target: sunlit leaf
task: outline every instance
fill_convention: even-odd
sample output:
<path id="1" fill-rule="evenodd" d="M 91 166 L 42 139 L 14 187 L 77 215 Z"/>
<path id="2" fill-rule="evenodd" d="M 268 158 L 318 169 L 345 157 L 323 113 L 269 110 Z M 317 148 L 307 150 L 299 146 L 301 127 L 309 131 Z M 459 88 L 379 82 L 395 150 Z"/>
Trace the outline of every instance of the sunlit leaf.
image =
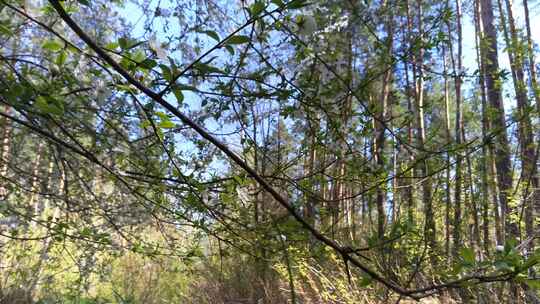
<path id="1" fill-rule="evenodd" d="M 55 52 L 59 51 L 63 48 L 63 44 L 60 43 L 54 40 L 48 40 L 42 44 L 42 48 Z"/>
<path id="2" fill-rule="evenodd" d="M 235 35 L 237 36 L 233 36 L 228 39 L 227 38 L 226 44 L 231 45 L 244 44 L 250 42 L 251 39 L 247 36 L 241 35 Z"/>
<path id="3" fill-rule="evenodd" d="M 62 66 L 66 61 L 68 56 L 66 51 L 61 51 L 56 58 L 55 62 L 58 66 Z"/>
<path id="4" fill-rule="evenodd" d="M 181 89 L 178 85 L 173 85 L 171 88 L 173 93 L 175 96 L 177 100 L 178 104 L 182 104 L 183 100 L 184 100 L 184 96 Z"/>
<path id="5" fill-rule="evenodd" d="M 252 17 L 256 17 L 257 16 L 265 9 L 265 5 L 263 1 L 255 1 L 250 7 L 250 12 Z"/>
<path id="6" fill-rule="evenodd" d="M 159 123 L 159 127 L 167 129 L 172 128 L 174 128 L 176 125 L 172 121 L 168 120 L 163 120 Z"/>
<path id="7" fill-rule="evenodd" d="M 474 251 L 473 250 L 473 249 L 466 247 L 465 247 L 460 250 L 460 255 L 464 263 L 470 265 L 474 264 L 476 260 Z"/>
<path id="8" fill-rule="evenodd" d="M 34 105 L 38 110 L 44 114 L 56 115 L 59 116 L 63 115 L 64 111 L 62 104 L 56 99 L 50 97 L 38 96 L 35 101 Z"/>

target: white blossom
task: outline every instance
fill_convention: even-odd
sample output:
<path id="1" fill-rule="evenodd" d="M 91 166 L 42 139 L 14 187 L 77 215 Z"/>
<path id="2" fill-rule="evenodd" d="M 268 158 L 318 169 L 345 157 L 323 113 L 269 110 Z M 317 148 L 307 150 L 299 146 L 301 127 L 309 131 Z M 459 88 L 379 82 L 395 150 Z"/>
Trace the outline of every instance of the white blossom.
<path id="1" fill-rule="evenodd" d="M 207 190 L 204 190 L 201 194 L 201 198 L 204 203 L 207 204 L 209 201 L 209 195 Z"/>
<path id="2" fill-rule="evenodd" d="M 153 35 L 149 40 L 149 45 L 151 49 L 155 51 L 158 58 L 162 60 L 166 60 L 167 58 L 167 52 L 165 48 L 164 49 L 163 44 L 158 41 L 155 35 Z"/>
<path id="3" fill-rule="evenodd" d="M 109 181 L 108 181 L 103 185 L 102 190 L 103 194 L 107 196 L 112 195 L 115 189 L 114 184 L 113 182 Z"/>
<path id="4" fill-rule="evenodd" d="M 95 86 L 96 98 L 99 103 L 103 103 L 111 94 L 111 90 L 110 89 L 103 80 L 99 79 L 98 81 L 97 79 Z"/>
<path id="5" fill-rule="evenodd" d="M 246 189 L 245 188 L 237 187 L 236 190 L 238 195 L 240 199 L 243 203 L 248 203 L 250 200 L 249 195 Z"/>
<path id="6" fill-rule="evenodd" d="M 40 9 L 41 1 L 33 0 L 25 0 L 24 3 L 24 7 L 27 13 L 28 13 L 33 16 L 39 15 L 40 13 Z"/>

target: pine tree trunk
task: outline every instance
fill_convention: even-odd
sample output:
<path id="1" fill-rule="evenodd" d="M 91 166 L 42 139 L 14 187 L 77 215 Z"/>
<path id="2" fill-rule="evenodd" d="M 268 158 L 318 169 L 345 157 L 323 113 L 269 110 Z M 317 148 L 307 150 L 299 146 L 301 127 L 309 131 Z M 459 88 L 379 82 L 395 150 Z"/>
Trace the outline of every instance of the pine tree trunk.
<path id="1" fill-rule="evenodd" d="M 425 224 L 425 231 L 426 243 L 434 250 L 436 244 L 435 239 L 436 231 L 434 215 L 432 203 L 432 189 L 430 173 L 428 167 L 428 159 L 424 152 L 423 155 L 423 160 L 419 162 L 419 168 L 422 178 L 422 200 L 424 208 Z M 424 97 L 424 70 L 423 66 L 424 50 L 422 45 L 419 49 L 416 64 L 417 74 L 416 83 L 416 104 L 417 126 L 417 144 L 421 149 L 425 149 L 426 134 L 425 136 Z M 420 45 L 424 44 L 425 35 L 423 25 L 423 17 L 422 0 L 417 1 L 418 26 L 420 41 Z"/>
<path id="2" fill-rule="evenodd" d="M 528 0 L 523 0 L 527 43 L 528 60 L 529 60 L 528 64 L 530 76 L 531 85 L 535 100 L 536 108 L 536 117 L 540 117 L 540 86 L 537 79 L 536 65 L 532 40 L 529 13 Z M 532 193 L 530 198 L 531 202 L 528 208 L 531 208 L 532 217 L 540 217 L 540 183 L 538 173 L 538 169 L 535 165 L 536 174 L 531 178 L 536 181 L 536 188 L 533 184 Z M 537 151 L 534 159 L 535 163 L 538 163 L 539 156 Z M 540 231 L 540 224 L 531 228 Z M 540 136 L 537 136 L 537 145 L 540 145 Z M 534 239 L 531 243 L 531 247 L 534 248 L 535 242 Z M 529 238 L 530 234 L 528 234 Z"/>
<path id="3" fill-rule="evenodd" d="M 385 145 L 385 131 L 388 114 L 388 101 L 390 97 L 392 81 L 392 75 L 393 71 L 391 62 L 392 58 L 393 38 L 393 14 L 390 13 L 387 17 L 384 30 L 387 35 L 385 48 L 386 56 L 382 59 L 383 61 L 382 66 L 384 70 L 382 81 L 382 91 L 379 101 L 379 105 L 375 107 L 376 110 L 374 123 L 375 131 L 375 158 L 377 169 L 383 172 L 385 171 L 384 149 Z M 378 235 L 381 240 L 384 236 L 384 228 L 386 220 L 386 214 L 385 210 L 386 206 L 386 188 L 385 183 L 377 187 L 376 201 L 378 212 L 378 222 L 377 227 Z M 387 8 L 388 3 L 385 3 L 383 7 Z"/>
<path id="4" fill-rule="evenodd" d="M 482 25 L 480 19 L 480 10 L 479 1 L 475 1 L 475 11 L 474 15 L 475 31 L 475 45 L 478 69 L 480 71 L 478 80 L 479 84 L 481 101 L 482 117 L 482 153 L 480 165 L 482 205 L 482 220 L 483 242 L 483 250 L 485 255 L 489 255 L 490 249 L 489 224 L 489 208 L 488 165 L 488 147 L 489 143 L 487 142 L 486 133 L 489 128 L 489 124 L 487 114 L 487 102 L 484 76 L 485 72 L 483 60 L 481 54 L 481 49 L 480 40 L 481 42 Z"/>
<path id="5" fill-rule="evenodd" d="M 481 52 L 485 66 L 485 77 L 487 97 L 491 110 L 487 112 L 493 112 L 491 122 L 492 130 L 495 134 L 493 149 L 493 154 L 495 160 L 497 175 L 497 183 L 499 190 L 498 196 L 501 209 L 502 222 L 504 224 L 508 210 L 508 196 L 512 189 L 512 183 L 510 153 L 509 144 L 506 126 L 504 107 L 501 94 L 498 59 L 498 54 L 497 31 L 494 24 L 493 8 L 491 0 L 481 0 L 481 18 L 483 29 L 481 45 Z"/>
<path id="6" fill-rule="evenodd" d="M 447 163 L 445 171 L 445 188 L 446 192 L 445 213 L 445 252 L 446 256 L 450 256 L 450 234 L 451 228 L 450 217 L 452 201 L 451 200 L 451 159 L 450 152 L 446 152 L 446 161 Z M 445 138 L 448 145 L 452 142 L 450 127 L 450 119 L 449 96 L 449 84 L 448 77 L 446 48 L 443 45 L 443 63 L 444 85 L 445 130 Z"/>
<path id="7" fill-rule="evenodd" d="M 454 75 L 455 98 L 456 102 L 455 133 L 455 142 L 458 147 L 463 143 L 462 128 L 463 121 L 462 114 L 462 94 L 461 90 L 462 78 L 462 37 L 461 14 L 461 2 L 457 0 L 455 2 L 456 15 L 457 47 L 457 58 L 454 58 L 454 48 L 452 42 L 450 42 L 450 54 Z M 455 175 L 454 208 L 453 231 L 453 240 L 454 244 L 452 252 L 455 260 L 459 255 L 462 244 L 462 238 L 461 233 L 462 227 L 461 223 L 462 217 L 462 171 L 462 151 L 458 148 L 456 152 Z M 453 32 L 449 25 L 449 33 Z"/>
<path id="8" fill-rule="evenodd" d="M 510 0 L 505 0 L 506 7 L 506 11 L 508 15 L 508 20 L 506 20 L 501 0 L 498 0 L 500 13 L 500 17 L 507 46 L 507 51 L 511 68 L 514 90 L 517 102 L 519 116 L 518 119 L 519 142 L 521 149 L 520 155 L 522 166 L 522 181 L 525 186 L 523 186 L 523 201 L 525 209 L 525 223 L 528 234 L 532 233 L 532 209 L 527 199 L 529 186 L 529 180 L 535 189 L 538 183 L 535 177 L 535 157 L 534 144 L 532 134 L 526 85 L 524 78 L 523 66 L 524 62 L 519 39 L 517 33 Z M 509 235 L 519 237 L 519 223 L 509 222 L 507 225 Z M 520 213 L 517 209 L 515 212 Z"/>
<path id="9" fill-rule="evenodd" d="M 529 13 L 528 0 L 523 0 L 523 4 L 525 20 L 526 33 L 527 43 L 528 63 L 528 67 L 530 75 L 530 80 L 533 93 L 535 100 L 537 112 L 537 115 L 540 115 L 540 86 L 537 79 L 537 74 L 536 69 L 534 52 L 531 31 L 530 20 Z"/>
<path id="10" fill-rule="evenodd" d="M 416 79 L 416 65 L 415 67 L 416 57 L 414 52 L 410 51 L 404 64 L 405 68 L 406 93 L 407 105 L 407 109 L 409 113 L 414 113 L 414 109 L 413 102 L 411 98 L 411 94 L 416 101 L 416 81 L 414 81 L 411 87 L 411 81 L 409 77 L 409 73 L 412 72 L 412 80 Z M 408 203 L 407 205 L 408 213 L 408 220 L 411 224 L 415 224 L 416 220 L 415 218 L 416 206 L 414 199 L 414 189 L 415 185 L 414 180 L 414 170 L 412 169 L 407 172 L 406 177 L 407 186 L 405 188 L 405 197 Z M 409 1 L 405 0 L 407 19 L 407 32 L 403 35 L 407 41 L 402 42 L 412 47 L 412 38 L 413 35 L 412 30 L 412 18 L 410 8 Z M 414 141 L 414 128 L 412 119 L 409 119 L 407 125 L 407 144 L 411 147 Z M 408 158 L 408 168 L 412 168 L 415 163 L 415 156 L 411 150 L 407 150 Z M 409 71 L 409 65 L 412 65 L 412 71 Z"/>

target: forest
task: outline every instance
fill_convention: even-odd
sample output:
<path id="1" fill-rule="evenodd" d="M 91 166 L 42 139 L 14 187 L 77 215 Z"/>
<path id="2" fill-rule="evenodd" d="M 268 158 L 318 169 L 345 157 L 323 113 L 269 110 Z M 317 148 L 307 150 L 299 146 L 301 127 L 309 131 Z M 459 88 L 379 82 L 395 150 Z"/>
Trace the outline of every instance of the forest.
<path id="1" fill-rule="evenodd" d="M 178 303 L 224 304 L 393 303 L 483 303 L 540 304 L 540 80 L 538 75 L 540 47 L 540 2 L 531 0 L 380 0 L 0 0 L 0 304 L 155 304 Z"/>

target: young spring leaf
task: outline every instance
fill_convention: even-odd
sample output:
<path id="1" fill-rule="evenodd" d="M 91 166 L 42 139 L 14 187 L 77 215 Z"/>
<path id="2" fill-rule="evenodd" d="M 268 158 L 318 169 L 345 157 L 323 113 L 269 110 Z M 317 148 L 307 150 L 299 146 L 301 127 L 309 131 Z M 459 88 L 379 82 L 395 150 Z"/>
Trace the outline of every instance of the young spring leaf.
<path id="1" fill-rule="evenodd" d="M 305 0 L 294 0 L 288 3 L 287 8 L 292 9 L 298 9 L 308 5 L 307 1 Z"/>
<path id="2" fill-rule="evenodd" d="M 58 66 L 62 66 L 65 62 L 67 59 L 67 52 L 65 51 L 61 51 L 56 58 L 55 62 Z"/>
<path id="3" fill-rule="evenodd" d="M 53 52 L 57 52 L 61 50 L 63 47 L 64 46 L 60 43 L 54 40 L 48 40 L 42 44 L 42 48 L 49 50 Z"/>
<path id="4" fill-rule="evenodd" d="M 219 42 L 220 41 L 220 37 L 219 36 L 215 31 L 207 30 L 205 31 L 200 31 L 200 33 L 206 34 L 206 35 L 215 40 Z"/>
<path id="5" fill-rule="evenodd" d="M 265 5 L 263 1 L 255 1 L 250 7 L 250 13 L 252 17 L 256 17 L 257 16 L 265 9 Z"/>
<path id="6" fill-rule="evenodd" d="M 248 43 L 250 40 L 251 39 L 247 36 L 243 35 L 237 35 L 229 38 L 225 43 L 229 45 L 235 45 Z"/>
<path id="7" fill-rule="evenodd" d="M 168 120 L 163 120 L 159 123 L 159 127 L 166 129 L 174 128 L 176 126 L 172 121 Z"/>
<path id="8" fill-rule="evenodd" d="M 172 88 L 172 91 L 176 98 L 179 105 L 182 104 L 183 100 L 184 100 L 184 96 L 181 89 L 178 85 L 174 85 L 170 88 Z"/>
<path id="9" fill-rule="evenodd" d="M 57 100 L 51 97 L 38 96 L 35 101 L 34 105 L 38 110 L 44 114 L 56 115 L 59 116 L 63 115 L 64 111 L 63 106 L 60 101 Z"/>
<path id="10" fill-rule="evenodd" d="M 150 70 L 156 66 L 157 66 L 157 62 L 156 61 L 149 58 L 148 58 L 139 63 L 139 64 L 142 68 Z"/>
<path id="11" fill-rule="evenodd" d="M 224 72 L 218 68 L 215 67 L 207 64 L 201 63 L 199 63 L 194 65 L 194 68 L 200 72 L 202 74 L 216 73 L 220 74 L 224 74 Z"/>
<path id="12" fill-rule="evenodd" d="M 162 71 L 163 78 L 168 81 L 172 81 L 173 77 L 171 69 L 168 66 L 161 64 L 159 65 Z"/>

